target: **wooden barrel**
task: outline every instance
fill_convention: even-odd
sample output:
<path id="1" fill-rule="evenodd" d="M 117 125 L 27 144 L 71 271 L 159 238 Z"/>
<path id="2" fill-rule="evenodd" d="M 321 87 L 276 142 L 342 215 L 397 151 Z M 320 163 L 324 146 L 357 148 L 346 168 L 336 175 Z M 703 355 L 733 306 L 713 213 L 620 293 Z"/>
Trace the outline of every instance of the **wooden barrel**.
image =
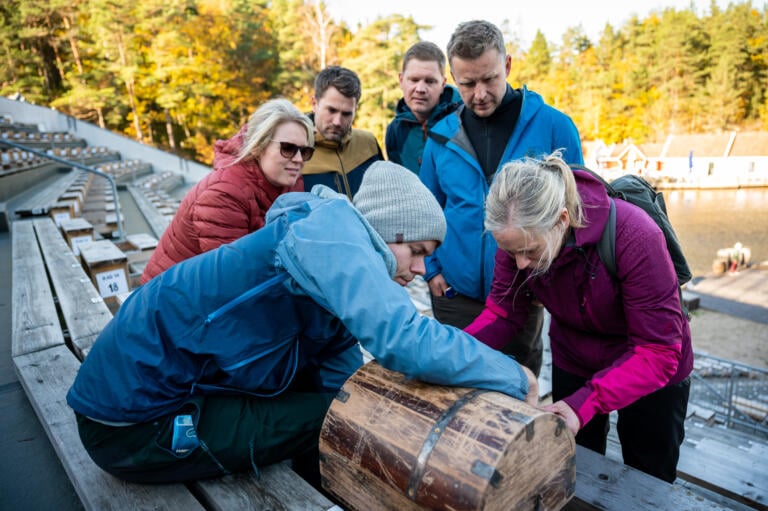
<path id="1" fill-rule="evenodd" d="M 565 505 L 575 493 L 575 439 L 561 419 L 504 394 L 478 389 L 432 385 L 408 379 L 401 373 L 387 370 L 373 360 L 361 368 L 346 382 L 327 412 L 320 436 L 320 468 L 323 487 L 350 510 L 403 510 L 424 509 L 466 510 L 556 510 Z"/>

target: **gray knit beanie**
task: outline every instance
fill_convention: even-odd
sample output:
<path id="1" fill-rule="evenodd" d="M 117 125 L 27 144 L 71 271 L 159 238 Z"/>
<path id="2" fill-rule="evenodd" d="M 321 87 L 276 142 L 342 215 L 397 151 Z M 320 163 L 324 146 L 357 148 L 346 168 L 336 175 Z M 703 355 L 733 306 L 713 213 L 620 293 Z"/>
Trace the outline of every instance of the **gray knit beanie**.
<path id="1" fill-rule="evenodd" d="M 422 241 L 434 240 L 443 242 L 446 232 L 446 220 L 443 212 L 433 195 L 423 184 L 415 174 L 403 166 L 387 161 L 377 161 L 366 170 L 359 189 L 353 199 L 354 205 L 383 239 L 387 243 Z"/>

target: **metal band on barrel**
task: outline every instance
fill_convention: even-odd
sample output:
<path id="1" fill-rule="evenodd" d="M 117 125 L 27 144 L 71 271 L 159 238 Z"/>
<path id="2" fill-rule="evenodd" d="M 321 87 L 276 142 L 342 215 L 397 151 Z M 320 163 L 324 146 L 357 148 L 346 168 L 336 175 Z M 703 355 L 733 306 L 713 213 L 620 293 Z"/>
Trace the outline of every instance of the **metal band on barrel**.
<path id="1" fill-rule="evenodd" d="M 480 394 L 487 392 L 485 389 L 473 389 L 454 402 L 441 416 L 436 422 L 422 446 L 417 458 L 417 462 L 411 473 L 407 490 L 407 495 L 410 499 L 415 501 L 416 494 L 424 473 L 428 459 L 433 449 L 445 428 L 464 405 Z"/>

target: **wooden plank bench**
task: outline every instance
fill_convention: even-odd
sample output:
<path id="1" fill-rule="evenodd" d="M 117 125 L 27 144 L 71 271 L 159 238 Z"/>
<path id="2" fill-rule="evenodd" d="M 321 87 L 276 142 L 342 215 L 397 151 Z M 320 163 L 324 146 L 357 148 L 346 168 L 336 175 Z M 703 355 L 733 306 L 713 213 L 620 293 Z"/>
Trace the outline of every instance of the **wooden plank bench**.
<path id="1" fill-rule="evenodd" d="M 700 493 L 723 496 L 728 501 L 739 502 L 748 506 L 760 509 L 768 509 L 768 472 L 765 467 L 768 456 L 768 444 L 755 437 L 733 429 L 708 425 L 706 420 L 692 415 L 686 421 L 686 435 L 680 450 L 680 457 L 677 468 L 678 478 L 675 484 L 689 487 Z M 616 431 L 616 413 L 611 413 L 611 430 L 608 437 L 607 457 L 621 461 L 621 450 Z M 689 414 L 696 415 L 695 408 L 689 408 Z"/>
<path id="2" fill-rule="evenodd" d="M 65 239 L 72 250 L 74 255 L 77 256 L 80 254 L 80 246 L 94 241 L 94 230 L 92 225 L 82 217 L 79 217 L 74 219 L 61 221 L 60 227 Z"/>
<path id="3" fill-rule="evenodd" d="M 65 337 L 59 321 L 51 287 L 46 276 L 43 254 L 39 248 L 35 224 L 43 229 L 48 222 L 51 231 L 55 232 L 55 226 L 49 218 L 36 221 L 18 221 L 12 223 L 12 259 L 13 265 L 12 306 L 12 353 L 17 375 L 31 403 L 79 496 L 87 509 L 117 509 L 134 507 L 171 509 L 178 505 L 195 509 L 204 509 L 184 485 L 171 485 L 155 488 L 148 488 L 118 480 L 97 467 L 88 456 L 80 442 L 74 415 L 66 403 L 66 393 L 75 378 L 80 362 L 65 344 Z M 70 251 L 69 266 L 72 270 L 79 269 L 81 276 L 87 278 Z M 97 315 L 89 315 L 95 325 L 104 320 Z M 55 276 L 60 285 L 66 285 L 67 279 Z M 77 320 L 73 325 L 76 336 L 81 322 Z M 77 272 L 70 271 L 75 278 Z"/>
<path id="4" fill-rule="evenodd" d="M 668 511 L 717 511 L 748 511 L 749 507 L 734 501 L 716 496 L 710 499 L 679 484 L 670 484 L 577 445 L 576 456 L 577 481 L 574 498 L 564 507 L 564 511 L 583 511 L 604 510 L 627 511 L 641 510 Z"/>
<path id="5" fill-rule="evenodd" d="M 17 221 L 12 224 L 13 276 L 12 305 L 12 354 L 19 379 L 85 507 L 91 509 L 151 508 L 156 509 L 230 509 L 327 510 L 340 509 L 296 475 L 285 462 L 265 467 L 260 478 L 247 473 L 212 480 L 169 485 L 140 485 L 119 480 L 105 473 L 94 464 L 81 445 L 73 413 L 66 404 L 65 396 L 75 377 L 82 357 L 86 356 L 98 333 L 111 318 L 111 314 L 64 239 L 49 217 L 30 221 Z M 578 447 L 576 456 L 577 478 L 574 499 L 564 508 L 570 511 L 647 509 L 672 510 L 747 510 L 745 504 L 717 495 L 707 496 L 693 484 L 667 484 L 608 458 Z"/>
<path id="6" fill-rule="evenodd" d="M 184 484 L 146 485 L 125 482 L 106 473 L 94 464 L 80 443 L 74 414 L 66 403 L 66 393 L 73 382 L 81 361 L 88 353 L 98 334 L 112 316 L 79 262 L 50 217 L 12 222 L 12 355 L 18 377 L 32 405 L 85 508 L 94 510 L 151 509 L 229 510 L 256 509 L 328 511 L 339 508 L 292 471 L 286 462 L 263 468 L 260 478 L 253 474 L 243 474 Z"/>
<path id="7" fill-rule="evenodd" d="M 678 466 L 678 476 L 685 480 L 756 508 L 768 509 L 768 444 L 758 441 L 753 437 L 733 429 L 714 428 L 705 424 L 703 420 L 689 419 L 686 423 L 686 437 L 681 448 L 681 454 Z"/>

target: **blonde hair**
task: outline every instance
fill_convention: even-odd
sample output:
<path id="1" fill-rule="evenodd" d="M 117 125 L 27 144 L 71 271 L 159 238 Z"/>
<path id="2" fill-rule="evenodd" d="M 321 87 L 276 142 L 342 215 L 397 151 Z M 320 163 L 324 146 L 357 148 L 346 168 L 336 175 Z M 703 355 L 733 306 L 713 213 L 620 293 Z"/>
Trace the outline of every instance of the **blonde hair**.
<path id="1" fill-rule="evenodd" d="M 237 158 L 233 164 L 249 157 L 258 158 L 263 152 L 274 136 L 277 127 L 287 122 L 294 122 L 303 126 L 307 134 L 308 146 L 314 146 L 314 126 L 308 116 L 299 111 L 290 101 L 282 98 L 270 100 L 261 105 L 250 117 L 247 124 L 243 145 Z"/>
<path id="2" fill-rule="evenodd" d="M 486 200 L 484 226 L 491 233 L 510 228 L 520 229 L 529 236 L 539 236 L 543 238 L 546 246 L 534 273 L 545 273 L 553 260 L 568 227 L 576 228 L 584 226 L 583 206 L 576 187 L 575 177 L 569 166 L 562 158 L 559 150 L 540 160 L 528 157 L 505 164 L 495 177 Z M 567 210 L 570 218 L 568 226 L 560 225 L 559 220 L 563 207 Z"/>

